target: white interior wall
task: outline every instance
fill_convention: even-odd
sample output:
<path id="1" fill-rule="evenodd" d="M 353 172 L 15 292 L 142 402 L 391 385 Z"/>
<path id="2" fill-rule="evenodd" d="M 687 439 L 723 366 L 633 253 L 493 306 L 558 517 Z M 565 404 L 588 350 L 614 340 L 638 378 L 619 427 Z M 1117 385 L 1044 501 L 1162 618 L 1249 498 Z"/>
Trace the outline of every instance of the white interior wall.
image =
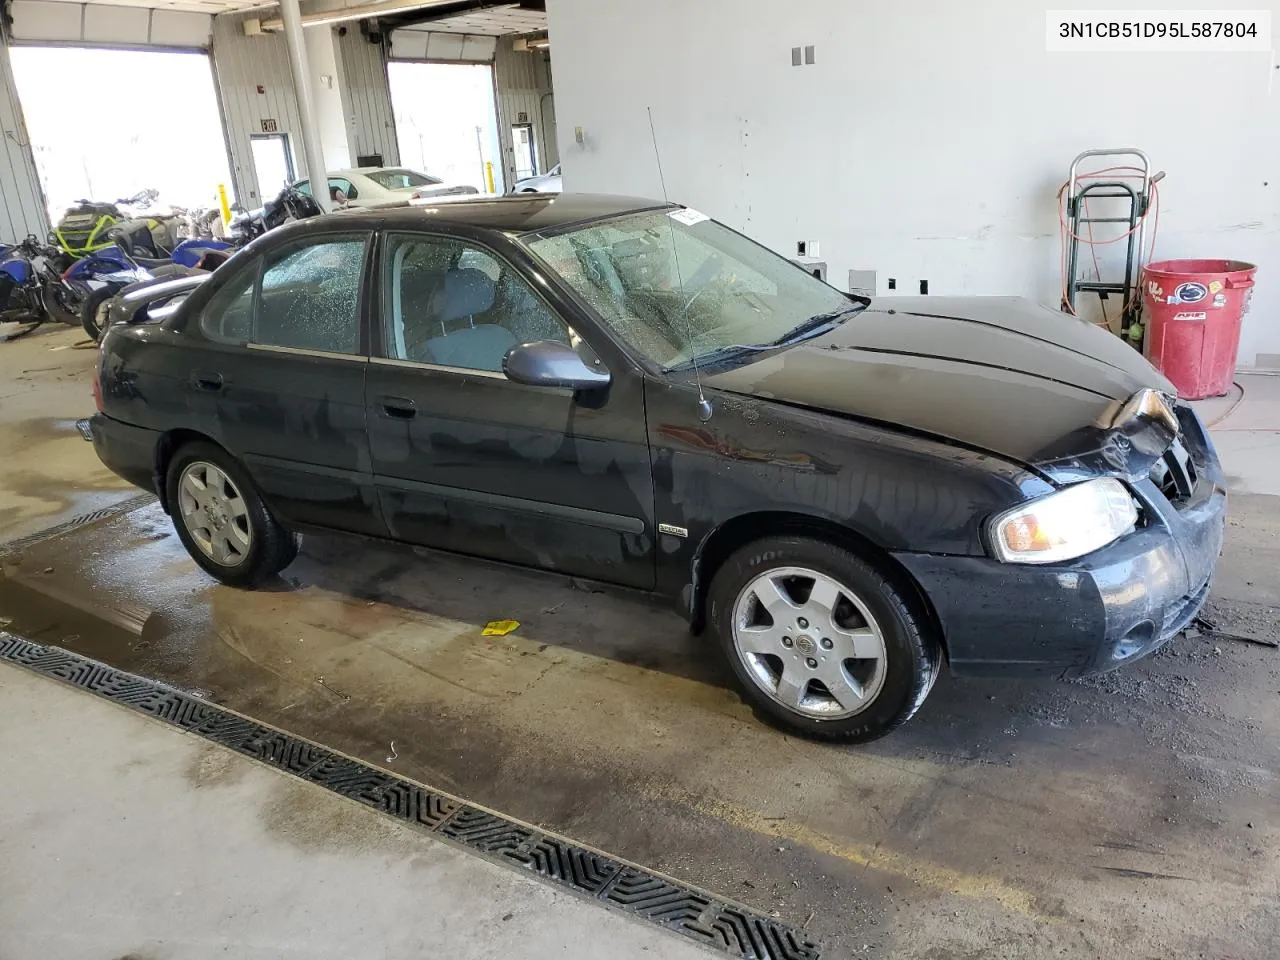
<path id="1" fill-rule="evenodd" d="M 891 276 L 905 294 L 927 278 L 931 294 L 1018 294 L 1057 306 L 1060 287 L 1056 193 L 1075 154 L 1093 147 L 1138 145 L 1165 171 L 1156 258 L 1192 256 L 1242 258 L 1262 268 L 1239 351 L 1242 362 L 1280 367 L 1280 71 L 1266 53 L 1047 53 L 1044 7 L 1017 0 L 954 3 L 949 0 L 818 0 L 782 7 L 772 0 L 548 0 L 562 163 L 570 189 L 660 195 L 645 107 L 652 106 L 670 197 L 697 207 L 792 257 L 798 240 L 818 240 L 832 281 L 843 287 L 849 269 L 876 269 L 880 293 Z M 792 67 L 791 47 L 815 45 L 815 64 Z M 1124 8 L 1125 0 L 1092 0 L 1090 8 Z M 1274 23 L 1280 29 L 1280 3 L 1262 0 Z M 1229 8 L 1232 4 L 1201 0 L 1199 8 Z"/>
<path id="2" fill-rule="evenodd" d="M 540 173 L 546 173 L 559 159 L 550 66 L 545 51 L 514 51 L 513 37 L 498 37 L 494 60 L 495 76 L 499 115 L 499 132 L 508 184 L 513 183 L 515 174 L 514 149 L 511 126 L 519 121 L 520 114 L 524 113 L 533 125 Z"/>
<path id="3" fill-rule="evenodd" d="M 381 155 L 386 166 L 401 163 L 386 73 L 386 58 L 381 43 L 371 43 L 361 31 L 358 23 L 350 23 L 339 31 L 339 46 L 345 83 L 343 90 L 352 163 L 360 156 Z"/>
<path id="4" fill-rule="evenodd" d="M 33 157 L 11 68 L 4 21 L 0 17 L 0 244 L 12 244 L 31 234 L 44 237 L 49 228 L 43 195 Z"/>

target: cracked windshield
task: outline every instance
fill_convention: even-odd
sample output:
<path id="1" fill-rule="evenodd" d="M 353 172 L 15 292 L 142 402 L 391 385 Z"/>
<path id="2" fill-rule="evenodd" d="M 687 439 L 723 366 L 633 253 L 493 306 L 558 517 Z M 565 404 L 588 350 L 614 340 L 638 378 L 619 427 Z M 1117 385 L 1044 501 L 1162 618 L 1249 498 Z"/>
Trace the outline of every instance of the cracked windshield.
<path id="1" fill-rule="evenodd" d="M 585 299 L 635 351 L 667 369 L 680 369 L 694 362 L 726 361 L 822 333 L 861 310 L 864 304 L 824 283 L 792 263 L 691 209 L 637 213 L 569 232 L 533 239 L 527 245 Z"/>

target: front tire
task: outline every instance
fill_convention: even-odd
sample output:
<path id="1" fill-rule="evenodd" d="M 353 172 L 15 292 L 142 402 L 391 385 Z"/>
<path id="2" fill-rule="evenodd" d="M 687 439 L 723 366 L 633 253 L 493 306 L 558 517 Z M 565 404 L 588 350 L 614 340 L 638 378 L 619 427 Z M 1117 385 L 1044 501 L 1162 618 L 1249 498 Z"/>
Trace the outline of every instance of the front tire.
<path id="1" fill-rule="evenodd" d="M 106 304 L 123 289 L 123 285 L 117 284 L 110 284 L 102 288 L 94 290 L 86 297 L 81 309 L 81 323 L 87 335 L 96 341 L 100 341 L 107 325 Z"/>
<path id="2" fill-rule="evenodd" d="M 857 555 L 831 543 L 796 535 L 760 539 L 736 552 L 717 570 L 709 592 L 709 619 L 745 699 L 760 712 L 787 729 L 810 738 L 843 742 L 866 742 L 882 737 L 909 719 L 923 703 L 939 672 L 941 652 L 932 624 L 907 591 Z"/>
<path id="3" fill-rule="evenodd" d="M 298 544 L 296 535 L 284 529 L 267 510 L 245 470 L 223 450 L 209 443 L 199 442 L 183 445 L 171 459 L 166 476 L 167 503 L 179 538 L 198 565 L 220 582 L 233 586 L 252 588 L 280 572 L 297 556 Z"/>

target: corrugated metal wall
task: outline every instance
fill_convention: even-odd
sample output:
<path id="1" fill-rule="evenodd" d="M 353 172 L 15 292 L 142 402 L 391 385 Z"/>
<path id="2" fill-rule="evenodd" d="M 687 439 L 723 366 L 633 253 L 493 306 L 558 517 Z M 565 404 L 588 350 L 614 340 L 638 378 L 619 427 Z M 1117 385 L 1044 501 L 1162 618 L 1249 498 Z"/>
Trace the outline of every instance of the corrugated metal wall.
<path id="1" fill-rule="evenodd" d="M 263 120 L 274 120 L 279 133 L 287 134 L 296 164 L 300 161 L 302 147 L 301 130 L 286 47 L 281 32 L 245 37 L 242 26 L 245 15 L 228 14 L 214 17 L 213 59 L 237 194 L 246 208 L 262 203 L 251 154 L 250 137 L 264 132 Z M 368 42 L 353 22 L 338 39 L 341 75 L 338 79 L 343 98 L 351 163 L 360 155 L 381 154 L 386 164 L 399 164 L 399 153 L 382 48 Z"/>
<path id="2" fill-rule="evenodd" d="M 358 23 L 347 24 L 346 34 L 338 36 L 344 82 L 342 91 L 347 118 L 352 164 L 360 157 L 379 153 L 387 166 L 400 164 L 398 144 L 386 72 L 386 58 L 381 44 L 370 43 L 360 31 Z"/>
<path id="3" fill-rule="evenodd" d="M 8 52 L 8 41 L 3 22 L 0 20 L 0 243 L 13 243 L 32 233 L 43 238 L 49 229 L 43 194 L 30 148 L 11 69 Z"/>
<path id="4" fill-rule="evenodd" d="M 514 51 L 512 37 L 500 37 L 498 41 L 494 60 L 500 129 L 507 184 L 515 182 L 514 149 L 511 131 L 512 125 L 521 122 L 519 114 L 524 113 L 534 128 L 539 172 L 543 174 L 559 161 L 555 124 L 555 116 L 549 60 L 544 51 Z"/>
<path id="5" fill-rule="evenodd" d="M 277 132 L 288 135 L 293 156 L 300 159 L 302 150 L 301 129 L 285 42 L 281 33 L 267 33 L 257 36 L 245 36 L 242 27 L 243 15 L 226 14 L 213 17 L 213 60 L 237 199 L 247 208 L 259 206 L 263 202 L 252 160 L 250 136 L 264 133 L 263 121 L 274 121 Z"/>

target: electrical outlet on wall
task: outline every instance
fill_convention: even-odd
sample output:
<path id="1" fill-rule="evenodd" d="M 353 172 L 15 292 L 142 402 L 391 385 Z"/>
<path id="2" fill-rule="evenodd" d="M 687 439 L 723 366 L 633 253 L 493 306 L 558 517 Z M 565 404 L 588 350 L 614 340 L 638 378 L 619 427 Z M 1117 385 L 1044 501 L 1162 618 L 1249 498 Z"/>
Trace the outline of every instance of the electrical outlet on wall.
<path id="1" fill-rule="evenodd" d="M 820 256 L 820 252 L 819 241 L 811 239 L 807 241 L 807 255 L 815 258 Z"/>
<path id="2" fill-rule="evenodd" d="M 804 257 L 810 255 L 808 252 L 808 242 L 803 240 L 797 241 L 797 256 Z"/>

